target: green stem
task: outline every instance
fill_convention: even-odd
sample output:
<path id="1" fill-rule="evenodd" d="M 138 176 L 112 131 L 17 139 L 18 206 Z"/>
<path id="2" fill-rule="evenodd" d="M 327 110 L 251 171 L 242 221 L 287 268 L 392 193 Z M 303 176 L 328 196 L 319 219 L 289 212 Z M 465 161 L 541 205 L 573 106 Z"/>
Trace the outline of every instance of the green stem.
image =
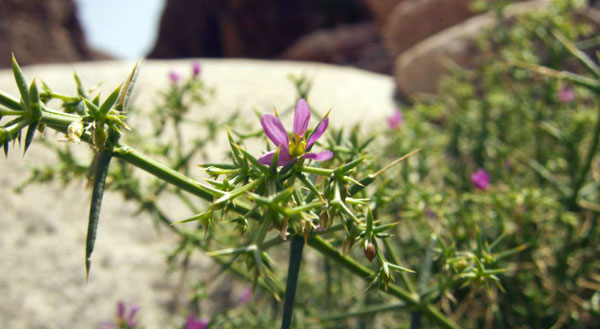
<path id="1" fill-rule="evenodd" d="M 146 157 L 137 151 L 127 146 L 120 146 L 114 150 L 114 155 L 147 172 L 188 192 L 198 196 L 208 201 L 212 201 L 215 194 L 221 196 L 223 193 L 209 186 L 205 186 L 170 168 L 156 161 Z"/>
<path id="2" fill-rule="evenodd" d="M 306 166 L 300 166 L 298 169 L 303 172 L 313 174 L 329 177 L 330 176 L 334 173 L 334 170 L 329 169 L 321 168 Z"/>
<path id="3" fill-rule="evenodd" d="M 100 213 L 104 191 L 106 179 L 110 162 L 112 157 L 110 152 L 100 151 L 97 160 L 90 208 L 88 225 L 86 237 L 86 251 L 85 249 L 86 256 L 85 260 L 86 280 L 88 279 L 91 265 L 91 256 L 94 248 L 99 220 Z"/>
<path id="4" fill-rule="evenodd" d="M 384 245 L 390 257 L 394 264 L 400 265 L 399 257 L 397 255 L 395 251 L 392 247 L 390 242 L 388 241 L 391 239 L 383 239 Z M 408 291 L 412 293 L 416 293 L 416 291 L 412 283 L 408 277 L 405 272 L 400 272 L 399 274 L 402 281 Z"/>
<path id="5" fill-rule="evenodd" d="M 18 111 L 23 111 L 23 109 L 19 101 L 11 96 L 0 90 L 0 104 L 1 104 L 11 109 Z"/>
<path id="6" fill-rule="evenodd" d="M 293 236 L 291 243 L 291 247 L 288 268 L 288 274 L 287 278 L 282 321 L 281 329 L 289 329 L 291 325 L 294 302 L 299 272 L 302 259 L 302 255 L 304 244 L 304 238 L 299 236 Z"/>
<path id="7" fill-rule="evenodd" d="M 317 251 L 335 261 L 351 272 L 359 276 L 366 281 L 370 281 L 376 274 L 356 261 L 342 254 L 330 244 L 318 236 L 313 236 L 308 240 L 308 244 Z M 386 287 L 380 287 L 384 292 L 394 296 L 405 302 L 408 306 L 415 307 L 419 309 L 432 320 L 437 323 L 440 327 L 448 329 L 459 329 L 460 327 L 451 320 L 436 309 L 433 305 L 425 304 L 421 304 L 417 298 L 409 292 L 394 284 L 390 284 Z"/>
<path id="8" fill-rule="evenodd" d="M 4 109 L 0 108 L 0 116 L 14 115 L 15 116 L 22 116 L 26 114 L 28 113 L 23 111 L 19 111 L 8 109 Z"/>
<path id="9" fill-rule="evenodd" d="M 189 178 L 157 162 L 146 157 L 142 154 L 126 146 L 122 146 L 114 150 L 113 155 L 124 160 L 133 165 L 171 184 L 208 201 L 212 201 L 213 195 L 205 187 Z M 308 241 L 309 245 L 322 254 L 341 264 L 343 267 L 360 276 L 365 280 L 372 278 L 375 274 L 354 260 L 345 256 L 338 252 L 335 248 L 318 236 L 314 235 Z M 418 307 L 429 317 L 444 328 L 453 329 L 460 329 L 457 325 L 441 313 L 432 305 L 421 305 L 418 299 L 408 292 L 393 284 L 390 284 L 385 292 L 399 298 L 405 302 L 410 306 Z M 51 127 L 60 131 L 66 131 L 69 124 L 76 120 L 71 119 L 50 114 L 44 113 L 41 121 L 51 125 Z M 251 206 L 235 200 L 232 204 L 233 211 L 242 214 L 246 214 L 251 210 Z"/>
<path id="10" fill-rule="evenodd" d="M 352 311 L 344 313 L 337 314 L 321 317 L 319 320 L 323 322 L 328 321 L 340 320 L 352 317 L 364 317 L 362 316 L 377 314 L 377 313 L 389 311 L 406 308 L 406 304 L 401 302 L 389 305 L 379 305 L 366 308 L 360 310 Z"/>

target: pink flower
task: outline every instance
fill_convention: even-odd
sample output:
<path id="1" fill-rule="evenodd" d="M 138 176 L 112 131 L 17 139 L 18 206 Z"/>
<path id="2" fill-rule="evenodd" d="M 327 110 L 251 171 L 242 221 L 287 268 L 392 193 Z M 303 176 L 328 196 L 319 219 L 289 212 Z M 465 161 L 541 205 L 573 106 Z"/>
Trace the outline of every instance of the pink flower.
<path id="1" fill-rule="evenodd" d="M 250 287 L 245 287 L 240 296 L 239 299 L 240 304 L 246 304 L 251 299 L 252 295 L 252 288 Z"/>
<path id="2" fill-rule="evenodd" d="M 122 326 L 126 325 L 126 328 L 133 329 L 136 325 L 136 317 L 135 319 L 136 314 L 140 307 L 136 304 L 133 304 L 130 309 L 128 314 L 126 309 L 125 302 L 119 301 L 117 305 L 116 323 L 110 322 L 104 322 L 102 325 L 102 329 L 111 329 L 122 328 Z"/>
<path id="3" fill-rule="evenodd" d="M 181 77 L 180 74 L 174 71 L 170 71 L 168 75 L 170 80 L 172 84 L 176 84 L 180 81 Z"/>
<path id="4" fill-rule="evenodd" d="M 185 329 L 206 329 L 208 326 L 209 321 L 208 320 L 204 318 L 200 319 L 197 318 L 195 314 L 191 313 L 189 316 L 186 323 Z"/>
<path id="5" fill-rule="evenodd" d="M 387 118 L 387 122 L 389 129 L 395 130 L 398 129 L 403 122 L 404 118 L 402 113 L 400 110 L 396 110 Z"/>
<path id="6" fill-rule="evenodd" d="M 192 65 L 192 71 L 193 77 L 198 77 L 201 72 L 201 66 L 200 62 L 193 62 Z"/>
<path id="7" fill-rule="evenodd" d="M 262 115 L 261 124 L 267 137 L 280 149 L 278 161 L 278 166 L 284 166 L 289 163 L 295 158 L 303 158 L 318 161 L 330 160 L 333 156 L 333 151 L 324 151 L 317 153 L 307 153 L 313 145 L 323 134 L 328 126 L 328 115 L 321 121 L 306 141 L 306 135 L 308 124 L 311 118 L 310 109 L 307 103 L 304 99 L 300 99 L 297 103 L 295 109 L 292 139 L 293 140 L 289 141 L 288 134 L 280 120 L 277 116 L 269 114 Z M 263 155 L 258 161 L 259 163 L 269 165 L 276 151 L 272 151 Z"/>
<path id="8" fill-rule="evenodd" d="M 480 168 L 480 169 L 471 176 L 471 180 L 475 188 L 482 190 L 486 190 L 488 187 L 490 183 L 490 179 L 488 174 L 485 170 Z"/>
<path id="9" fill-rule="evenodd" d="M 567 86 L 563 86 L 557 93 L 558 100 L 563 103 L 567 103 L 573 101 L 575 97 L 575 94 L 573 89 Z"/>

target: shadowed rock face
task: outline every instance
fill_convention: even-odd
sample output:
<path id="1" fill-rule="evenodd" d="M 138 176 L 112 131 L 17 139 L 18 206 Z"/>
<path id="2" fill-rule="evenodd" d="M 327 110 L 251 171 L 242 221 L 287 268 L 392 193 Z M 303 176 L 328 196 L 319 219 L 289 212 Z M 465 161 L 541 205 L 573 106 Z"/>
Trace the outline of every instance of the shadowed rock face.
<path id="1" fill-rule="evenodd" d="M 358 24 L 341 26 L 334 29 L 315 31 L 301 38 L 283 53 L 280 58 L 287 60 L 305 61 L 329 63 L 341 65 L 348 65 L 364 69 L 381 73 L 390 73 L 392 69 L 392 59 L 384 49 L 376 27 L 373 23 L 362 23 Z"/>
<path id="2" fill-rule="evenodd" d="M 93 52 L 87 47 L 81 27 L 76 14 L 76 6 L 72 0 L 0 0 L 0 68 L 10 66 L 11 51 L 15 53 L 22 65 L 45 63 L 67 62 L 106 58 L 106 56 Z"/>
<path id="3" fill-rule="evenodd" d="M 360 22 L 368 19 L 368 11 L 361 0 L 338 1 L 334 0 L 292 0 L 288 1 L 276 0 L 224 0 L 220 1 L 208 0 L 168 0 L 160 25 L 159 34 L 155 48 L 150 53 L 149 58 L 204 57 L 237 57 L 270 58 L 280 55 L 300 37 L 314 30 L 331 28 L 339 24 Z"/>

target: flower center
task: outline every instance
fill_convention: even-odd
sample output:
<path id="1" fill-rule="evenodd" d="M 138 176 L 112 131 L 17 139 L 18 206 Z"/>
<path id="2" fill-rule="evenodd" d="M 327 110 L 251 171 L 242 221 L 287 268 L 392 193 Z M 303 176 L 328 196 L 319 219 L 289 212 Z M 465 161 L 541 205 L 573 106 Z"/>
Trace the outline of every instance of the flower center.
<path id="1" fill-rule="evenodd" d="M 300 156 L 305 153 L 304 152 L 306 147 L 306 144 L 304 140 L 304 136 L 300 136 L 300 135 L 296 133 L 295 132 L 292 140 L 289 144 L 289 148 L 290 156 L 294 158 Z"/>

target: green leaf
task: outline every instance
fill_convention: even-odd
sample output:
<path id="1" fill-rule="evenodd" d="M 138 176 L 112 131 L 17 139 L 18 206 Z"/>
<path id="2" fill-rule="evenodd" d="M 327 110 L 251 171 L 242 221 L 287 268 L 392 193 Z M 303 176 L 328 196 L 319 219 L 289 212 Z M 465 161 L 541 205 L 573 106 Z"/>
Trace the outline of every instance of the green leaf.
<path id="1" fill-rule="evenodd" d="M 580 50 L 571 42 L 560 32 L 554 29 L 553 34 L 569 51 L 573 55 L 585 66 L 588 71 L 594 75 L 596 79 L 600 79 L 600 68 L 596 65 L 592 59 L 587 56 L 584 52 Z"/>
<path id="2" fill-rule="evenodd" d="M 175 224 L 180 224 L 195 221 L 201 220 L 210 217 L 212 217 L 213 213 L 212 209 L 209 209 L 209 210 L 193 216 L 183 220 L 172 223 Z"/>
<path id="3" fill-rule="evenodd" d="M 23 108 L 19 101 L 15 99 L 11 96 L 7 94 L 0 90 L 0 104 L 4 105 L 10 109 L 17 111 L 23 111 Z"/>
<path id="4" fill-rule="evenodd" d="M 128 112 L 128 107 L 129 101 L 131 97 L 132 92 L 139 73 L 139 62 L 136 62 L 132 71 L 125 82 L 123 87 L 121 89 L 116 107 L 117 110 L 125 113 Z"/>
<path id="5" fill-rule="evenodd" d="M 301 182 L 301 183 L 322 200 L 324 200 L 323 196 L 322 195 L 318 189 L 313 183 L 313 182 L 308 179 L 305 175 L 300 172 L 296 172 L 296 176 Z"/>
<path id="6" fill-rule="evenodd" d="M 78 96 L 81 98 L 85 99 L 89 98 L 89 94 L 88 93 L 81 82 L 81 81 L 78 75 L 74 72 L 73 72 L 75 83 L 76 81 Z"/>
<path id="7" fill-rule="evenodd" d="M 41 106 L 40 103 L 39 92 L 36 84 L 36 80 L 34 79 L 30 87 L 29 94 L 31 112 L 34 120 L 39 120 L 42 116 Z"/>
<path id="8" fill-rule="evenodd" d="M 82 100 L 86 106 L 93 117 L 97 117 L 99 110 L 97 106 L 95 104 L 84 98 L 82 98 Z"/>
<path id="9" fill-rule="evenodd" d="M 247 170 L 247 163 L 243 156 L 242 156 L 240 152 L 240 148 L 234 141 L 229 130 L 227 130 L 227 134 L 228 140 L 232 153 L 234 163 L 241 167 L 244 172 L 248 171 Z"/>
<path id="10" fill-rule="evenodd" d="M 7 141 L 4 141 L 4 151 L 5 157 L 6 159 L 8 155 L 9 145 L 9 140 L 5 140 Z"/>
<path id="11" fill-rule="evenodd" d="M 21 95 L 21 98 L 26 109 L 30 111 L 30 99 L 26 81 L 23 73 L 13 53 L 12 58 L 12 68 L 16 83 Z"/>
<path id="12" fill-rule="evenodd" d="M 335 170 L 337 174 L 338 173 L 342 173 L 344 174 L 353 169 L 365 160 L 367 159 L 367 156 L 363 156 L 350 162 L 341 166 Z"/>
<path id="13" fill-rule="evenodd" d="M 86 239 L 86 255 L 85 259 L 86 281 L 88 281 L 91 264 L 91 257 L 95 244 L 100 213 L 107 174 L 112 156 L 110 152 L 100 151 L 97 160 L 93 186 L 91 203 L 88 224 Z"/>
<path id="14" fill-rule="evenodd" d="M 98 107 L 100 106 L 100 94 L 98 94 L 92 101 L 92 103 Z"/>
<path id="15" fill-rule="evenodd" d="M 119 95 L 121 89 L 121 85 L 119 85 L 99 107 L 99 113 L 104 116 L 108 114 L 108 113 L 115 103 L 116 102 Z"/>
<path id="16" fill-rule="evenodd" d="M 25 141 L 24 150 L 24 154 L 25 154 L 32 142 L 38 126 L 39 125 L 39 121 L 33 121 L 29 126 L 26 134 Z"/>
<path id="17" fill-rule="evenodd" d="M 352 196 L 364 189 L 367 185 L 371 184 L 375 179 L 377 177 L 373 174 L 371 174 L 359 180 L 359 184 L 356 184 L 350 187 L 349 192 L 349 196 Z"/>
<path id="18" fill-rule="evenodd" d="M 367 210 L 366 219 L 366 223 L 365 240 L 367 241 L 371 241 L 373 237 L 373 217 L 372 212 L 370 207 L 368 207 Z"/>

